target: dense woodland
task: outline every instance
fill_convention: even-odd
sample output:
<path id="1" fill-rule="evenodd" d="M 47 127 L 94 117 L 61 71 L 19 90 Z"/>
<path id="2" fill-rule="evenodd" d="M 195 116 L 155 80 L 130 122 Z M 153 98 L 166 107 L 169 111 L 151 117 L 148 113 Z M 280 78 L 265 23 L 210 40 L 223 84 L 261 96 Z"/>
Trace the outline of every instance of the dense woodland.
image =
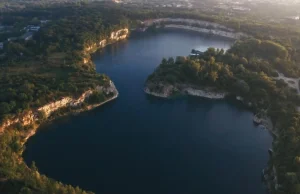
<path id="1" fill-rule="evenodd" d="M 34 8 L 14 13 L 5 13 L 1 21 L 3 25 L 10 25 L 17 31 L 25 25 L 36 24 L 39 20 L 46 19 L 51 20 L 35 34 L 31 41 L 17 40 L 9 42 L 5 42 L 5 46 L 1 56 L 0 75 L 0 120 L 3 121 L 15 115 L 21 115 L 26 114 L 29 110 L 34 109 L 65 96 L 79 96 L 84 91 L 90 88 L 94 88 L 99 85 L 103 85 L 108 84 L 110 79 L 107 76 L 96 73 L 94 65 L 91 61 L 87 63 L 82 62 L 84 58 L 90 59 L 90 52 L 85 51 L 85 48 L 96 42 L 108 37 L 112 31 L 128 26 L 128 20 L 121 15 L 119 16 L 114 12 L 109 13 L 100 11 L 87 5 L 68 5 L 65 7 L 60 7 Z M 21 158 L 23 148 L 24 137 L 31 129 L 35 127 L 30 125 L 25 127 L 18 125 L 13 125 L 0 136 L 0 193 L 5 193 L 9 194 L 18 193 L 34 193 L 38 194 L 43 193 L 88 193 L 76 187 L 67 186 L 39 174 L 34 164 L 29 169 Z M 86 102 L 86 104 L 100 103 L 110 96 L 100 93 L 94 93 Z M 52 117 L 58 116 L 71 110 L 64 109 L 55 113 Z M 2 41 L 15 34 L 13 32 L 8 34 L 1 34 Z M 39 115 L 41 123 L 43 121 L 43 115 Z"/>
<path id="2" fill-rule="evenodd" d="M 300 115 L 294 107 L 300 104 L 299 96 L 282 81 L 275 81 L 271 78 L 277 75 L 275 69 L 290 77 L 299 77 L 300 43 L 300 29 L 293 25 L 286 25 L 270 23 L 262 19 L 255 21 L 246 20 L 247 16 L 242 16 L 238 19 L 216 14 L 207 14 L 194 10 L 151 9 L 121 6 L 105 3 L 82 3 L 66 4 L 62 6 L 51 5 L 40 7 L 30 7 L 14 12 L 2 13 L 1 21 L 2 25 L 12 26 L 13 30 L 8 33 L 0 33 L 0 40 L 6 43 L 0 54 L 0 117 L 2 121 L 14 115 L 23 114 L 30 110 L 65 96 L 76 96 L 86 89 L 105 84 L 110 80 L 107 76 L 96 74 L 94 66 L 91 62 L 84 64 L 82 59 L 90 57 L 90 53 L 83 50 L 88 46 L 105 38 L 113 31 L 125 27 L 135 28 L 141 20 L 164 17 L 176 17 L 198 19 L 220 23 L 237 30 L 245 32 L 256 38 L 238 41 L 226 54 L 223 50 L 208 49 L 203 56 L 195 58 L 180 57 L 176 59 L 163 60 L 161 66 L 148 79 L 152 81 L 162 81 L 171 83 L 182 82 L 187 82 L 204 86 L 208 85 L 243 96 L 246 100 L 253 102 L 253 106 L 256 111 L 264 110 L 270 116 L 278 129 L 279 137 L 274 145 L 275 154 L 270 163 L 275 164 L 278 171 L 278 181 L 282 186 L 277 193 L 300 193 L 300 173 L 299 166 L 300 148 L 298 140 L 300 136 Z M 5 131 L 0 137 L 0 192 L 11 194 L 18 193 L 87 193 L 77 187 L 67 186 L 39 174 L 35 165 L 27 167 L 21 158 L 23 137 L 32 127 L 14 126 L 10 129 Z M 25 26 L 31 24 L 36 25 L 41 20 L 50 20 L 29 41 L 19 40 L 6 42 L 7 38 L 19 35 L 20 30 Z M 105 97 L 100 94 L 96 94 L 87 103 L 101 102 Z"/>
<path id="3" fill-rule="evenodd" d="M 245 104 L 251 103 L 251 109 L 256 113 L 260 115 L 270 116 L 274 125 L 274 153 L 270 160 L 269 168 L 266 170 L 274 177 L 272 166 L 276 167 L 277 172 L 276 174 L 279 186 L 277 190 L 271 193 L 300 193 L 300 184 L 299 157 L 300 145 L 298 139 L 300 120 L 300 113 L 296 110 L 300 105 L 300 97 L 294 89 L 288 87 L 286 83 L 282 80 L 273 79 L 278 76 L 277 71 L 282 71 L 291 76 L 299 77 L 299 67 L 294 64 L 291 60 L 291 56 L 285 47 L 276 42 L 254 39 L 245 39 L 247 40 L 237 41 L 227 52 L 210 48 L 200 56 L 182 57 L 163 59 L 159 67 L 148 78 L 147 83 L 151 90 L 157 92 L 161 91 L 162 83 L 175 85 L 178 84 L 187 84 L 202 87 L 212 87 L 217 89 L 217 91 L 225 91 L 234 96 L 241 96 Z"/>

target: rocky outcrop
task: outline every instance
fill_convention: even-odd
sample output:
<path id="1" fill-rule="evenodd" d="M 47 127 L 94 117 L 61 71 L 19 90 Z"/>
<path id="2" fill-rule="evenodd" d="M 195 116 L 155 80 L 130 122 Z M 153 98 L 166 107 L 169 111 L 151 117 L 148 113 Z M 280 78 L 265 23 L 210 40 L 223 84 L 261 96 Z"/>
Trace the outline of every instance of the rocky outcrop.
<path id="1" fill-rule="evenodd" d="M 152 88 L 154 88 L 152 84 L 150 85 L 149 83 L 144 89 L 144 91 L 148 94 L 158 97 L 167 98 L 171 96 L 172 96 L 172 95 L 176 90 L 174 86 L 169 84 L 164 84 L 160 83 L 155 86 L 155 89 Z"/>
<path id="2" fill-rule="evenodd" d="M 89 61 L 89 59 L 85 58 L 83 60 L 84 65 L 85 63 L 86 65 Z"/>
<path id="3" fill-rule="evenodd" d="M 190 87 L 186 87 L 188 88 L 184 88 L 182 91 L 189 95 L 194 96 L 195 96 L 211 99 L 224 99 L 226 97 L 227 93 L 223 92 L 215 92 L 208 89 L 198 89 Z"/>
<path id="4" fill-rule="evenodd" d="M 60 100 L 58 100 L 54 102 L 52 102 L 46 105 L 39 108 L 38 111 L 43 111 L 45 113 L 46 117 L 50 116 L 51 113 L 63 107 L 65 107 L 73 101 L 73 98 L 69 97 L 64 97 Z"/>
<path id="5" fill-rule="evenodd" d="M 214 29 L 209 29 L 197 27 L 184 25 L 169 24 L 164 26 L 166 28 L 181 29 L 193 31 L 207 34 L 212 35 L 224 37 L 232 39 L 242 39 L 240 38 L 245 37 L 247 36 L 243 33 L 239 32 L 231 32 Z"/>
<path id="6" fill-rule="evenodd" d="M 177 18 L 158 18 L 160 19 L 147 20 L 143 22 L 144 25 L 149 27 L 150 26 L 154 24 L 169 23 L 183 23 L 193 26 L 191 25 L 196 25 L 208 28 L 216 28 L 230 31 L 234 31 L 234 30 L 223 25 L 217 23 L 200 20 L 193 19 Z"/>
<path id="7" fill-rule="evenodd" d="M 85 101 L 89 98 L 89 96 L 93 94 L 93 92 L 98 91 L 102 92 L 106 94 L 112 93 L 115 95 L 113 96 L 118 95 L 118 92 L 113 82 L 111 81 L 110 81 L 108 86 L 97 86 L 95 90 L 90 89 L 86 91 L 78 98 L 67 97 L 63 97 L 62 99 L 45 105 L 39 108 L 38 111 L 42 111 L 45 113 L 46 117 L 49 117 L 51 114 L 52 113 L 57 110 L 68 106 L 75 108 L 79 106 Z"/>
<path id="8" fill-rule="evenodd" d="M 97 86 L 95 90 L 90 89 L 84 92 L 81 96 L 77 98 L 71 97 L 63 97 L 59 100 L 52 102 L 49 103 L 35 110 L 31 110 L 24 113 L 16 116 L 3 122 L 1 126 L 0 127 L 0 132 L 2 132 L 7 128 L 17 123 L 22 125 L 23 126 L 29 125 L 40 119 L 39 116 L 39 112 L 43 112 L 46 118 L 47 118 L 54 112 L 62 108 L 68 107 L 77 108 L 75 107 L 80 107 L 85 100 L 96 91 L 100 91 L 106 94 L 114 94 L 111 98 L 104 102 L 96 105 L 92 105 L 88 108 L 90 109 L 102 105 L 102 104 L 118 97 L 118 92 L 113 82 L 111 80 L 107 86 Z"/>
<path id="9" fill-rule="evenodd" d="M 248 37 L 250 36 L 246 34 L 241 32 L 238 32 L 233 29 L 217 23 L 199 20 L 190 19 L 178 18 L 160 18 L 158 19 L 148 20 L 141 23 L 146 27 L 146 28 L 155 25 L 162 27 L 168 28 L 172 28 L 190 30 L 203 33 L 220 36 L 235 39 L 239 39 L 243 37 Z"/>
<path id="10" fill-rule="evenodd" d="M 129 32 L 128 28 L 123 28 L 125 29 L 121 29 L 114 32 L 111 32 L 110 36 L 104 39 L 103 39 L 97 43 L 94 43 L 85 47 L 84 50 L 84 51 L 86 55 L 83 59 L 83 63 L 86 64 L 91 63 L 90 54 L 98 50 L 99 49 L 103 48 L 109 44 L 113 43 L 117 41 L 123 40 L 127 38 L 129 34 Z"/>
<path id="11" fill-rule="evenodd" d="M 254 124 L 258 125 L 262 128 L 269 130 L 273 135 L 277 136 L 277 134 L 273 127 L 273 124 L 271 118 L 265 115 L 263 116 L 257 114 L 253 116 L 253 120 Z"/>
<path id="12" fill-rule="evenodd" d="M 147 83 L 145 89 L 144 87 L 144 91 L 148 94 L 159 97 L 166 98 L 170 97 L 177 94 L 196 96 L 211 99 L 224 99 L 228 93 L 224 92 L 217 92 L 212 88 L 200 88 L 192 85 L 184 84 L 177 84 L 173 85 L 169 84 L 161 83 L 156 84 L 152 83 Z"/>
<path id="13" fill-rule="evenodd" d="M 94 43 L 85 47 L 84 51 L 88 53 L 90 53 L 96 51 L 96 50 L 104 47 L 113 42 L 114 42 L 126 39 L 128 37 L 129 33 L 128 27 L 123 29 L 117 30 L 118 31 L 111 32 L 110 36 L 104 39 L 103 39 L 97 43 Z M 84 63 L 88 63 L 85 61 L 84 59 Z"/>
<path id="14" fill-rule="evenodd" d="M 99 46 L 102 48 L 106 46 L 107 42 L 107 41 L 108 40 L 104 39 L 99 42 Z"/>
<path id="15" fill-rule="evenodd" d="M 35 120 L 36 117 L 35 116 L 33 111 L 31 110 L 24 113 L 17 115 L 12 118 L 8 119 L 5 120 L 0 127 L 0 133 L 4 132 L 4 130 L 14 124 L 15 124 L 19 123 L 20 125 L 25 126 L 32 124 Z"/>
<path id="16" fill-rule="evenodd" d="M 119 30 L 115 32 L 112 32 L 110 36 L 110 40 L 112 40 L 116 41 L 126 39 L 128 35 L 129 31 L 127 28 L 126 28 Z"/>

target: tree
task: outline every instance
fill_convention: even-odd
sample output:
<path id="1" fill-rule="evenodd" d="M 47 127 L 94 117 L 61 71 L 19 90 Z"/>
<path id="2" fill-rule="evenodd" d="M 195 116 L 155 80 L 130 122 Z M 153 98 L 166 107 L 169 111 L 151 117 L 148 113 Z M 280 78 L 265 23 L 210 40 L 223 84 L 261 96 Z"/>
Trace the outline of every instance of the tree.
<path id="1" fill-rule="evenodd" d="M 239 80 L 235 82 L 234 86 L 233 86 L 237 93 L 238 94 L 243 96 L 247 95 L 247 94 L 250 90 L 250 88 L 248 84 L 243 80 Z"/>
<path id="2" fill-rule="evenodd" d="M 163 58 L 161 64 L 166 65 L 167 63 L 167 62 L 166 58 Z"/>
<path id="3" fill-rule="evenodd" d="M 167 60 L 168 65 L 173 65 L 175 62 L 173 57 L 168 58 L 168 62 Z"/>
<path id="4" fill-rule="evenodd" d="M 5 102 L 1 102 L 0 105 L 0 116 L 2 114 L 6 114 L 10 112 L 11 108 L 10 110 L 10 105 L 9 104 Z"/>
<path id="5" fill-rule="evenodd" d="M 28 100 L 28 96 L 24 93 L 20 93 L 19 96 L 19 100 L 22 101 L 27 101 Z"/>
<path id="6" fill-rule="evenodd" d="M 218 78 L 218 73 L 219 72 L 214 71 L 210 72 L 209 76 L 210 74 L 210 77 L 211 81 L 215 82 Z"/>
<path id="7" fill-rule="evenodd" d="M 186 59 L 186 57 L 181 56 L 177 56 L 176 58 L 176 62 L 174 63 L 178 64 L 182 64 L 185 63 Z"/>

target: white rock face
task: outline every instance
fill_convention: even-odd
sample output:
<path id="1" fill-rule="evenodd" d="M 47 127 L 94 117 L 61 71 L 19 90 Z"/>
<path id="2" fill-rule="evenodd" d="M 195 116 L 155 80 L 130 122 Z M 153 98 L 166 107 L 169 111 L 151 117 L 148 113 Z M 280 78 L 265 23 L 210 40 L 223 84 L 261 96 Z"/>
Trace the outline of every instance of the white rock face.
<path id="1" fill-rule="evenodd" d="M 160 19 L 148 20 L 143 22 L 143 24 L 147 27 L 148 27 L 154 24 L 159 25 L 163 23 L 167 23 L 164 28 L 173 28 L 190 30 L 203 33 L 209 33 L 215 35 L 226 37 L 234 39 L 239 39 L 243 37 L 248 37 L 248 35 L 244 33 L 240 32 L 237 32 L 233 29 L 232 29 L 220 24 L 206 21 L 190 19 L 178 18 L 158 18 Z"/>
<path id="2" fill-rule="evenodd" d="M 109 41 L 107 40 L 116 41 L 123 40 L 127 38 L 129 34 L 129 32 L 128 28 L 123 28 L 125 29 L 121 29 L 115 32 L 112 32 L 109 38 L 101 40 L 98 44 L 96 43 L 90 45 L 84 48 L 84 51 L 89 53 L 95 51 L 96 49 L 103 48 L 107 45 Z M 91 60 L 87 58 L 84 58 L 83 61 L 84 64 L 88 63 Z"/>
<path id="3" fill-rule="evenodd" d="M 65 107 L 74 100 L 72 99 L 74 98 L 69 97 L 66 97 L 62 98 L 62 99 L 48 104 L 39 108 L 38 111 L 44 111 L 46 115 L 46 117 L 50 116 L 51 113 L 63 107 Z"/>
<path id="4" fill-rule="evenodd" d="M 183 90 L 183 91 L 187 93 L 189 95 L 193 96 L 197 96 L 210 99 L 224 99 L 226 95 L 226 93 L 222 92 L 215 92 L 203 90 L 196 89 L 189 87 Z"/>
<path id="5" fill-rule="evenodd" d="M 72 99 L 69 103 L 71 107 L 76 107 L 80 105 L 92 94 L 93 94 L 93 91 L 91 90 L 89 90 L 85 92 L 77 99 Z"/>
<path id="6" fill-rule="evenodd" d="M 110 39 L 113 40 L 118 40 L 116 41 L 121 40 L 127 38 L 129 32 L 130 31 L 126 28 L 119 30 L 115 32 L 112 32 L 110 36 Z"/>
<path id="7" fill-rule="evenodd" d="M 33 112 L 32 111 L 28 111 L 28 112 L 21 115 L 14 117 L 16 118 L 9 119 L 3 122 L 1 126 L 0 127 L 0 134 L 8 127 L 14 124 L 19 123 L 24 126 L 26 126 L 30 124 L 35 120 L 35 116 Z"/>
<path id="8" fill-rule="evenodd" d="M 223 99 L 226 97 L 227 93 L 223 92 L 215 92 L 208 89 L 199 89 L 194 87 L 190 85 L 178 85 L 174 86 L 169 84 L 165 84 L 159 83 L 161 84 L 158 84 L 160 91 L 159 92 L 155 91 L 155 92 L 150 90 L 150 89 L 147 85 L 144 89 L 145 92 L 151 95 L 159 97 L 166 98 L 170 97 L 175 92 L 181 93 L 186 95 L 195 96 L 211 99 Z"/>
<path id="9" fill-rule="evenodd" d="M 170 86 L 165 86 L 161 92 L 156 92 L 150 91 L 150 90 L 147 86 L 144 90 L 146 93 L 154 96 L 163 98 L 167 98 L 171 96 L 173 90 L 173 86 L 169 85 Z"/>
<path id="10" fill-rule="evenodd" d="M 254 115 L 253 118 L 253 122 L 263 128 L 269 130 L 274 134 L 276 135 L 276 132 L 271 130 L 273 130 L 273 124 L 271 118 L 267 116 L 262 116 Z"/>
<path id="11" fill-rule="evenodd" d="M 107 41 L 108 40 L 104 39 L 100 41 L 99 44 L 100 47 L 105 47 L 107 43 Z"/>
<path id="12" fill-rule="evenodd" d="M 197 25 L 205 27 L 209 27 L 221 29 L 232 31 L 234 31 L 234 30 L 223 25 L 219 25 L 221 24 L 206 21 L 190 19 L 178 18 L 160 18 L 162 19 L 153 20 L 153 23 L 158 24 L 164 22 L 184 23 L 189 25 L 193 25 L 197 24 Z"/>
<path id="13" fill-rule="evenodd" d="M 86 58 L 83 59 L 84 64 L 88 63 L 89 60 Z"/>
<path id="14" fill-rule="evenodd" d="M 45 113 L 46 117 L 49 117 L 53 112 L 65 107 L 71 106 L 72 107 L 77 107 L 81 105 L 92 93 L 93 95 L 93 90 L 88 89 L 90 90 L 85 91 L 79 98 L 68 97 L 64 97 L 59 100 L 49 103 L 41 107 L 36 110 L 31 110 L 26 113 L 21 115 L 15 116 L 15 118 L 9 119 L 2 123 L 0 127 L 0 133 L 2 133 L 5 129 L 14 124 L 19 123 L 24 126 L 31 124 L 36 120 L 38 120 L 38 112 L 36 111 L 42 111 Z M 118 92 L 113 82 L 111 80 L 109 84 L 109 85 L 105 87 L 101 86 L 96 86 L 96 90 L 100 91 L 106 94 L 112 93 L 115 95 L 111 98 L 113 99 L 118 96 Z M 102 102 L 100 105 L 103 104 Z"/>
<path id="15" fill-rule="evenodd" d="M 239 39 L 243 37 L 246 37 L 246 35 L 240 32 L 237 33 L 233 32 L 229 32 L 220 30 L 210 29 L 203 28 L 190 26 L 184 25 L 168 24 L 169 25 L 165 25 L 165 28 L 181 29 L 193 31 L 202 33 L 214 35 L 228 38 L 235 39 Z"/>

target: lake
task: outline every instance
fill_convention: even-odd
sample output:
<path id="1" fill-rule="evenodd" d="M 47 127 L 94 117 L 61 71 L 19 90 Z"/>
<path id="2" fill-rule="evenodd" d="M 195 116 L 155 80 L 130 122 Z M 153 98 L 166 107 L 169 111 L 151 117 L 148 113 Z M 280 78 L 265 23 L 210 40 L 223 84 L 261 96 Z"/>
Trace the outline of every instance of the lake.
<path id="1" fill-rule="evenodd" d="M 28 140 L 24 154 L 24 159 L 28 165 L 34 160 L 41 173 L 67 184 L 77 185 L 84 189 L 103 194 L 197 194 L 201 193 L 218 194 L 265 194 L 265 188 L 261 180 L 262 169 L 267 165 L 268 157 L 267 151 L 271 146 L 272 139 L 269 132 L 253 125 L 252 113 L 229 102 L 211 100 L 194 97 L 185 97 L 168 100 L 146 95 L 143 91 L 143 86 L 148 75 L 152 73 L 159 64 L 163 57 L 187 56 L 192 49 L 205 50 L 209 47 L 228 49 L 233 41 L 221 38 L 202 35 L 196 33 L 184 31 L 162 31 L 155 33 L 146 33 L 133 35 L 128 40 L 111 45 L 93 55 L 93 59 L 98 72 L 107 74 L 114 82 L 120 94 L 119 98 L 91 111 L 74 116 L 68 116 L 42 126 L 35 136 Z"/>

